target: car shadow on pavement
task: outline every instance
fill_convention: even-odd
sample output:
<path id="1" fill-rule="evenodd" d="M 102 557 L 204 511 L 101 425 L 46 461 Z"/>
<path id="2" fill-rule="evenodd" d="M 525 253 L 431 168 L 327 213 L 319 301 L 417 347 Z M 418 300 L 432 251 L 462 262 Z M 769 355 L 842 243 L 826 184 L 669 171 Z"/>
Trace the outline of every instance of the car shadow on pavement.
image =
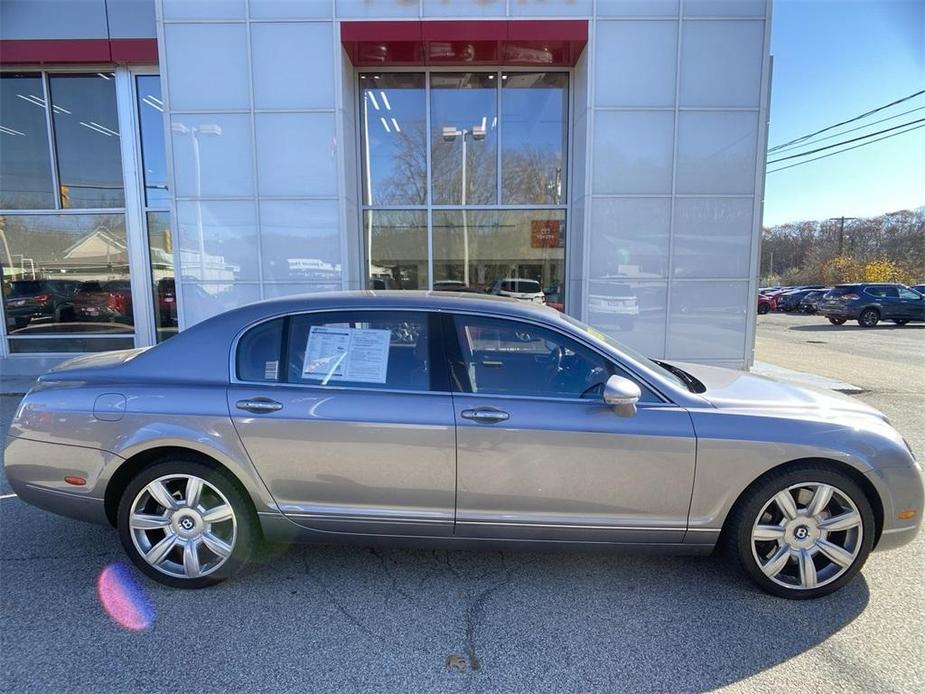
<path id="1" fill-rule="evenodd" d="M 99 582 L 105 568 L 126 563 L 114 530 L 59 518 L 8 499 L 0 541 L 4 594 L 0 631 L 6 682 L 13 689 L 114 691 L 130 682 L 146 682 L 149 689 L 172 686 L 162 678 L 164 663 L 169 663 L 173 681 L 206 682 L 214 690 L 409 691 L 585 691 L 594 689 L 632 691 L 703 691 L 736 682 L 810 650 L 853 621 L 868 605 L 868 587 L 861 577 L 833 596 L 814 601 L 788 601 L 763 594 L 718 558 L 578 552 L 459 551 L 331 546 L 266 546 L 239 576 L 210 589 L 186 591 L 167 588 L 130 569 L 137 590 L 150 604 L 154 622 L 142 632 L 119 627 L 115 615 L 106 612 Z"/>
<path id="2" fill-rule="evenodd" d="M 438 665 L 455 655 L 467 669 L 454 675 L 480 680 L 489 689 L 511 690 L 615 688 L 627 691 L 709 690 L 741 680 L 812 649 L 855 619 L 869 602 L 868 587 L 862 576 L 834 596 L 814 601 L 787 601 L 763 593 L 719 557 L 688 557 L 641 553 L 446 551 L 336 547 L 293 548 L 248 571 L 239 581 L 257 583 L 268 591 L 274 583 L 290 586 L 295 604 L 312 596 L 327 606 L 327 614 L 296 609 L 288 616 L 301 615 L 307 627 L 332 618 L 343 640 L 365 640 L 384 649 L 383 655 L 401 670 L 421 660 Z"/>

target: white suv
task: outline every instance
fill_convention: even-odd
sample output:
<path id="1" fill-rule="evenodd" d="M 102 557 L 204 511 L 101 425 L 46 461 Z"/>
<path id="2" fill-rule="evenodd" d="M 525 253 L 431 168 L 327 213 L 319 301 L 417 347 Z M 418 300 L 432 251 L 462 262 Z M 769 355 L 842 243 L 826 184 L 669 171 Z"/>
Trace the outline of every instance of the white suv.
<path id="1" fill-rule="evenodd" d="M 546 297 L 538 281 L 534 280 L 517 278 L 503 278 L 495 281 L 490 290 L 489 293 L 513 298 L 534 303 L 546 304 Z"/>

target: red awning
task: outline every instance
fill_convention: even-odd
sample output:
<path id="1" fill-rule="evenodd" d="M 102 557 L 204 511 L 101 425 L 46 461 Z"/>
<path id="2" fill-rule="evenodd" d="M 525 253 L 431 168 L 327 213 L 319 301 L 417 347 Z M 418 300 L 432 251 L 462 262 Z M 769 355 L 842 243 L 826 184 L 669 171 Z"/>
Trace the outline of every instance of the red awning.
<path id="1" fill-rule="evenodd" d="M 588 23 L 584 20 L 500 21 L 354 21 L 341 23 L 341 41 L 352 63 L 357 67 L 498 65 L 505 66 L 569 67 L 575 65 L 587 43 Z"/>

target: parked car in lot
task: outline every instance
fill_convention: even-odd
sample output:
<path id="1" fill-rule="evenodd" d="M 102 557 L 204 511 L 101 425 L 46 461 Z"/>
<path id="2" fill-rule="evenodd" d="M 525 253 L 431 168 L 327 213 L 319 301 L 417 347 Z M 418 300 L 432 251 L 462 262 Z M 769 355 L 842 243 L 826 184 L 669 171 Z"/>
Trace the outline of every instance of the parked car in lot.
<path id="1" fill-rule="evenodd" d="M 803 295 L 799 302 L 798 309 L 801 313 L 812 314 L 817 312 L 819 303 L 824 295 L 830 290 L 827 289 L 820 289 L 816 290 L 813 290 Z"/>
<path id="2" fill-rule="evenodd" d="M 874 327 L 882 320 L 889 320 L 899 325 L 904 325 L 913 321 L 925 321 L 925 296 L 901 284 L 887 283 L 857 283 L 839 285 L 827 292 L 819 306 L 819 312 L 835 325 L 842 325 L 848 320 L 857 320 L 861 327 Z"/>
<path id="3" fill-rule="evenodd" d="M 757 311 L 759 315 L 763 315 L 773 311 L 777 310 L 777 294 L 767 293 L 760 293 L 758 297 Z"/>
<path id="4" fill-rule="evenodd" d="M 145 574 L 170 586 L 199 588 L 228 578 L 244 564 L 258 538 L 332 542 L 400 542 L 457 547 L 621 547 L 629 544 L 707 554 L 720 542 L 761 588 L 787 598 L 814 598 L 837 590 L 858 574 L 870 551 L 909 543 L 919 528 L 923 506 L 922 471 L 905 442 L 879 412 L 847 396 L 811 391 L 738 371 L 646 359 L 583 323 L 547 307 L 485 296 L 376 291 L 290 297 L 244 306 L 200 323 L 155 347 L 77 357 L 43 375 L 17 408 L 6 443 L 5 464 L 9 483 L 22 500 L 61 514 L 116 526 L 126 552 Z"/>
<path id="5" fill-rule="evenodd" d="M 531 302 L 541 304 L 545 304 L 546 298 L 539 282 L 535 280 L 518 278 L 503 278 L 495 281 L 489 290 L 490 294 L 509 297 L 523 301 Z"/>
<path id="6" fill-rule="evenodd" d="M 81 282 L 73 280 L 45 279 L 12 280 L 9 295 L 4 298 L 4 307 L 8 328 L 11 332 L 24 328 L 32 322 L 67 322 L 74 321 L 73 296 Z"/>
<path id="7" fill-rule="evenodd" d="M 801 289 L 793 290 L 784 293 L 778 297 L 778 309 L 785 312 L 792 312 L 797 311 L 803 298 L 811 292 L 818 288 L 803 288 Z"/>

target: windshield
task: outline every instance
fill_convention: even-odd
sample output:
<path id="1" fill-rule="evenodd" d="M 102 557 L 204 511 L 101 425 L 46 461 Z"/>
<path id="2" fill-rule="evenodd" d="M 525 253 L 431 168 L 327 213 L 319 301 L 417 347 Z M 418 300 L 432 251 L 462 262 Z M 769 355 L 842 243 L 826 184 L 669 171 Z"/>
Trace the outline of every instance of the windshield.
<path id="1" fill-rule="evenodd" d="M 605 343 L 659 375 L 687 390 L 691 390 L 687 383 L 680 377 L 653 360 L 621 343 L 598 330 L 566 314 L 559 314 L 565 321 L 589 335 Z"/>

